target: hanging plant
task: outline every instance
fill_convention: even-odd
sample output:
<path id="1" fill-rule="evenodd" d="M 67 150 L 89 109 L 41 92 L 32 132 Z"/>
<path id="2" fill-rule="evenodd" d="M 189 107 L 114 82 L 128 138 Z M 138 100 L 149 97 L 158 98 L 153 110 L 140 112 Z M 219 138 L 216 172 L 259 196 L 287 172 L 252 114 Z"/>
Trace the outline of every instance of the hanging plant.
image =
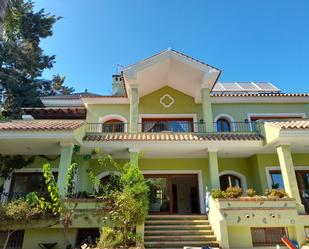
<path id="1" fill-rule="evenodd" d="M 14 170 L 17 170 L 27 166 L 28 165 L 34 162 L 35 157 L 33 156 L 27 159 L 20 155 L 12 155 L 14 156 L 8 155 L 1 155 L 0 153 L 0 177 L 2 177 L 6 179 L 10 177 Z"/>

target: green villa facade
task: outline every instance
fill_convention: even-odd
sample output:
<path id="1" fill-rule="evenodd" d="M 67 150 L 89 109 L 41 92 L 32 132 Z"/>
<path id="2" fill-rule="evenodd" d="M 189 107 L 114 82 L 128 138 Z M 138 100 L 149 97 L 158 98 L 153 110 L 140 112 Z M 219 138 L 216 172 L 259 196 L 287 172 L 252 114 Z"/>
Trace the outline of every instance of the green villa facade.
<path id="1" fill-rule="evenodd" d="M 208 244 L 225 249 L 232 248 L 275 248 L 283 234 L 303 245 L 309 235 L 309 123 L 309 94 L 283 93 L 270 82 L 246 82 L 220 83 L 221 70 L 174 50 L 169 49 L 126 68 L 118 75 L 113 75 L 113 93 L 110 97 L 87 92 L 65 96 L 43 97 L 44 108 L 24 108 L 23 120 L 0 123 L 0 155 L 22 155 L 26 158 L 35 156 L 34 163 L 14 172 L 8 179 L 0 178 L 0 185 L 3 185 L 2 202 L 10 201 L 8 197 L 33 191 L 40 187 L 41 165 L 48 160 L 57 176 L 57 182 L 62 195 L 75 144 L 80 146 L 77 183 L 77 192 L 93 192 L 88 175 L 89 168 L 103 181 L 110 175 L 99 167 L 95 158 L 83 161 L 83 156 L 98 148 L 111 155 L 121 163 L 130 162 L 138 165 L 149 182 L 155 182 L 151 188 L 149 215 L 144 224 L 137 228 L 143 235 L 145 248 L 181 248 L 185 246 L 200 246 Z M 40 248 L 39 243 L 57 243 L 54 249 L 63 248 L 62 225 L 48 225 L 46 220 L 16 226 L 17 232 L 13 235 L 10 243 L 16 243 L 11 248 L 30 249 Z M 87 219 L 80 217 L 74 220 L 67 238 L 73 246 L 78 246 L 83 236 L 96 236 L 103 223 L 96 218 L 95 208 L 99 205 L 105 205 L 97 200 L 78 198 L 69 201 L 77 202 L 79 212 L 88 214 Z M 254 198 L 222 199 L 209 198 L 206 213 L 205 198 L 206 192 L 215 189 L 225 190 L 236 186 L 242 188 L 244 193 L 249 189 L 254 189 L 259 197 Z M 263 197 L 265 189 L 283 188 L 290 198 L 272 199 Z M 0 227 L 0 235 L 4 235 L 5 227 Z"/>

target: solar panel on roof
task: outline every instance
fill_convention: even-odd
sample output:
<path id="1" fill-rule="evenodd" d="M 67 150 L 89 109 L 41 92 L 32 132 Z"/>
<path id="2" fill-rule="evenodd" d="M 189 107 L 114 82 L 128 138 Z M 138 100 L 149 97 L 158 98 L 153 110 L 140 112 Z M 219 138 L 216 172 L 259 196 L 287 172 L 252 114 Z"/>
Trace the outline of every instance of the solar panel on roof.
<path id="1" fill-rule="evenodd" d="M 253 84 L 250 82 L 246 83 L 248 82 L 245 83 L 241 82 L 243 83 L 238 83 L 238 85 L 240 85 L 244 90 L 249 91 L 259 91 L 260 89 L 254 84 Z"/>
<path id="2" fill-rule="evenodd" d="M 280 89 L 279 89 L 270 83 L 255 83 L 257 86 L 265 91 L 280 91 Z"/>
<path id="3" fill-rule="evenodd" d="M 214 92 L 214 90 L 217 91 L 224 91 L 225 89 L 222 84 L 223 83 L 216 83 L 213 89 Z"/>
<path id="4" fill-rule="evenodd" d="M 272 84 L 267 82 L 261 82 L 257 83 L 253 82 L 234 82 L 232 83 L 217 83 L 214 87 L 212 91 L 215 92 L 265 92 L 279 92 L 280 90 Z"/>

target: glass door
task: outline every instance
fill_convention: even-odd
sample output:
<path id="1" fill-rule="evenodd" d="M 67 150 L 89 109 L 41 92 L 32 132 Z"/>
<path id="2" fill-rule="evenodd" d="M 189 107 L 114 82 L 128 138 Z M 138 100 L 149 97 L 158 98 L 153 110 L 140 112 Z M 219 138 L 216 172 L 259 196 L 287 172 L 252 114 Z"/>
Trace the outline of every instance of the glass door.
<path id="1" fill-rule="evenodd" d="M 170 180 L 168 176 L 152 176 L 148 175 L 146 176 L 145 176 L 150 189 L 149 198 L 150 203 L 149 206 L 149 212 L 152 213 L 170 213 L 170 199 L 171 201 L 170 194 L 171 194 L 170 189 Z"/>
<path id="2" fill-rule="evenodd" d="M 298 184 L 299 189 L 301 198 L 304 205 L 307 213 L 309 213 L 309 171 L 305 170 L 297 170 L 296 173 Z"/>

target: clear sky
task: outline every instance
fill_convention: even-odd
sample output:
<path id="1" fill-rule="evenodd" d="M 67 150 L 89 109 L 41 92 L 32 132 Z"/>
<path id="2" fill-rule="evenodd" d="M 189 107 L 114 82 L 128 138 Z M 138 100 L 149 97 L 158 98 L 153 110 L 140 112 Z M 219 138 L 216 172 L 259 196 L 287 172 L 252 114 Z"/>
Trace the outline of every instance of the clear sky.
<path id="1" fill-rule="evenodd" d="M 86 87 L 89 91 L 104 94 L 109 94 L 111 90 L 111 75 L 115 73 L 117 64 L 127 65 L 132 64 L 170 47 L 221 69 L 220 82 L 233 81 L 268 81 L 273 83 L 285 92 L 309 92 L 309 0 L 158 0 L 35 0 L 36 8 L 45 8 L 49 13 L 64 17 L 54 26 L 54 35 L 42 43 L 47 54 L 55 54 L 57 61 L 53 69 L 45 72 L 44 77 L 50 78 L 54 74 L 59 73 L 66 76 L 66 84 L 72 86 L 78 91 L 83 91 Z"/>

